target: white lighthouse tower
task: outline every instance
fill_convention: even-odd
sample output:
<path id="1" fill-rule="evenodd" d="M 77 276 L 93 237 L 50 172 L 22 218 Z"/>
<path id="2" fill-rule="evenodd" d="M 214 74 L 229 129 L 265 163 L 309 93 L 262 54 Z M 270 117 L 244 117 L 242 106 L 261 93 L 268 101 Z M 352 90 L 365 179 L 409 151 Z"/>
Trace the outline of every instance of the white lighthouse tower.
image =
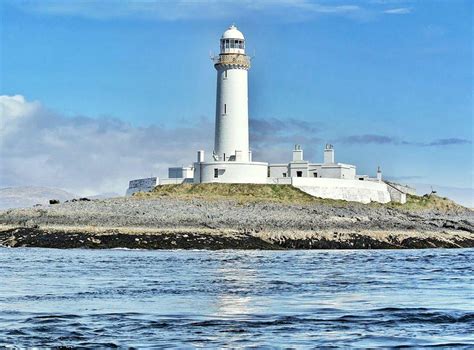
<path id="1" fill-rule="evenodd" d="M 220 55 L 214 58 L 214 66 L 217 71 L 216 118 L 215 127 L 215 132 L 214 159 L 222 161 L 247 161 L 251 160 L 249 153 L 248 103 L 248 71 L 250 67 L 250 59 L 245 53 L 245 40 L 243 34 L 232 24 L 223 34 L 220 40 Z"/>
<path id="2" fill-rule="evenodd" d="M 250 67 L 250 59 L 245 53 L 245 38 L 235 25 L 231 25 L 222 35 L 220 41 L 220 54 L 213 58 L 214 66 L 217 71 L 216 109 L 214 150 L 210 160 L 205 161 L 203 151 L 199 151 L 197 161 L 194 165 L 194 183 L 214 182 L 235 183 L 266 183 L 268 175 L 268 163 L 258 162 L 253 162 L 249 144 L 248 88 L 248 71 Z"/>

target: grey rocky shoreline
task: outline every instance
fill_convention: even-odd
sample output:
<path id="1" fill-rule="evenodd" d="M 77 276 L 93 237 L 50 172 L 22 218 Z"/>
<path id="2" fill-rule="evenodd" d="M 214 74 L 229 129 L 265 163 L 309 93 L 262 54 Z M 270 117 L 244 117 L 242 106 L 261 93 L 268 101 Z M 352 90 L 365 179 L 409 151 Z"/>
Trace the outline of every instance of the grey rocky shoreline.
<path id="1" fill-rule="evenodd" d="M 103 200 L 78 201 L 24 209 L 14 209 L 0 212 L 0 246 L 12 247 L 85 248 L 174 249 L 389 249 L 412 248 L 449 248 L 474 247 L 474 211 L 461 207 L 448 211 L 431 209 L 423 210 L 410 210 L 400 207 L 383 205 L 333 202 L 292 203 L 252 201 L 244 203 L 234 200 L 209 200 L 200 198 L 129 197 Z"/>

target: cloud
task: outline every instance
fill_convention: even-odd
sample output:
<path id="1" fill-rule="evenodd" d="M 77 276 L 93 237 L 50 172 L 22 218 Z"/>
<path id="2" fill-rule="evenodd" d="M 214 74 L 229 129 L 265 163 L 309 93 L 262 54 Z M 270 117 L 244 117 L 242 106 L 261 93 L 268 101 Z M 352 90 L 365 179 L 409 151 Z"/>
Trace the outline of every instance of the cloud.
<path id="1" fill-rule="evenodd" d="M 410 14 L 413 11 L 409 8 L 403 7 L 401 8 L 396 8 L 384 10 L 383 13 L 387 14 L 398 15 Z"/>
<path id="2" fill-rule="evenodd" d="M 1 113 L 0 116 L 1 125 L 3 125 L 10 119 L 18 118 L 18 117 L 31 115 L 34 112 L 39 108 L 39 102 L 26 102 L 22 95 L 15 95 L 13 96 L 0 96 Z"/>
<path id="3" fill-rule="evenodd" d="M 457 138 L 447 138 L 443 139 L 438 139 L 433 141 L 426 145 L 429 146 L 441 146 L 456 145 L 469 144 L 473 143 L 469 140 Z"/>
<path id="4" fill-rule="evenodd" d="M 267 15 L 284 14 L 286 18 L 303 19 L 317 15 L 353 15 L 363 10 L 360 6 L 349 4 L 333 4 L 324 0 L 319 3 L 306 0 L 256 0 L 198 1 L 180 0 L 172 1 L 150 0 L 146 1 L 140 0 L 109 1 L 99 0 L 78 1 L 50 0 L 43 1 L 25 0 L 20 2 L 14 1 L 8 2 L 24 10 L 41 14 L 60 16 L 74 16 L 86 18 L 99 19 L 133 18 L 163 20 L 167 21 L 205 19 L 232 20 L 246 18 L 251 14 L 258 16 Z"/>
<path id="5" fill-rule="evenodd" d="M 197 149 L 210 148 L 212 125 L 208 120 L 198 121 L 207 127 L 198 127 L 194 125 L 182 126 L 171 129 L 154 126 L 144 127 L 136 127 L 114 118 L 106 118 L 96 119 L 83 116 L 69 117 L 48 109 L 37 102 L 26 101 L 23 96 L 0 96 L 0 157 L 2 161 L 0 176 L 1 187 L 12 186 L 36 185 L 61 188 L 71 192 L 86 195 L 104 192 L 114 192 L 123 193 L 130 179 L 154 174 L 164 176 L 169 166 L 189 165 L 194 159 L 194 154 Z"/>
<path id="6" fill-rule="evenodd" d="M 343 137 L 336 140 L 340 142 L 348 144 L 388 144 L 397 145 L 416 146 L 423 147 L 442 146 L 463 145 L 472 143 L 472 141 L 466 139 L 456 138 L 447 138 L 437 139 L 430 142 L 414 142 L 410 141 L 402 140 L 398 138 L 390 136 L 373 134 L 364 134 L 362 135 L 354 135 Z"/>
<path id="7" fill-rule="evenodd" d="M 385 178 L 390 181 L 408 181 L 417 180 L 425 178 L 425 176 L 413 175 L 406 175 L 404 176 L 386 176 Z"/>
<path id="8" fill-rule="evenodd" d="M 383 135 L 369 134 L 365 134 L 363 135 L 353 135 L 341 138 L 338 141 L 349 144 L 393 144 L 398 143 L 397 139 L 395 138 Z"/>

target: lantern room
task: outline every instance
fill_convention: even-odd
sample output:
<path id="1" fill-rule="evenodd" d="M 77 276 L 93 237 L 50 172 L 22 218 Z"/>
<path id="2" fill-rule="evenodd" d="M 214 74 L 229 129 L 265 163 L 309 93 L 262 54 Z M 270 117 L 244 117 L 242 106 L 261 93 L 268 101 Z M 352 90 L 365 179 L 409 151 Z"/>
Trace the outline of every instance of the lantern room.
<path id="1" fill-rule="evenodd" d="M 234 54 L 245 54 L 245 40 L 243 34 L 239 31 L 235 25 L 231 25 L 223 34 L 220 41 L 220 53 L 223 54 L 233 53 Z"/>

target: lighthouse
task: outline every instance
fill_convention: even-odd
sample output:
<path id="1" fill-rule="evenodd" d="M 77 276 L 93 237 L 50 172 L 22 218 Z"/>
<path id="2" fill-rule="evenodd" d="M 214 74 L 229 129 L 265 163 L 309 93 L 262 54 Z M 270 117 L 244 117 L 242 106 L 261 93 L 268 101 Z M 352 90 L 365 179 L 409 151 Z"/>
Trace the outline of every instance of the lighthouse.
<path id="1" fill-rule="evenodd" d="M 216 109 L 214 137 L 214 148 L 210 157 L 206 159 L 203 149 L 198 151 L 197 160 L 193 166 L 194 172 L 193 183 L 199 183 L 217 182 L 222 183 L 267 183 L 268 171 L 268 162 L 253 162 L 249 143 L 248 89 L 248 72 L 250 68 L 250 59 L 245 52 L 246 43 L 244 36 L 235 25 L 231 25 L 222 35 L 220 39 L 220 54 L 212 58 L 217 73 L 216 96 Z"/>
<path id="2" fill-rule="evenodd" d="M 220 40 L 220 54 L 214 58 L 214 66 L 217 71 L 217 81 L 216 102 L 215 137 L 213 157 L 217 161 L 238 161 L 247 162 L 251 160 L 249 152 L 248 99 L 248 71 L 250 67 L 250 59 L 245 53 L 245 38 L 235 25 L 231 25 L 223 34 Z"/>

